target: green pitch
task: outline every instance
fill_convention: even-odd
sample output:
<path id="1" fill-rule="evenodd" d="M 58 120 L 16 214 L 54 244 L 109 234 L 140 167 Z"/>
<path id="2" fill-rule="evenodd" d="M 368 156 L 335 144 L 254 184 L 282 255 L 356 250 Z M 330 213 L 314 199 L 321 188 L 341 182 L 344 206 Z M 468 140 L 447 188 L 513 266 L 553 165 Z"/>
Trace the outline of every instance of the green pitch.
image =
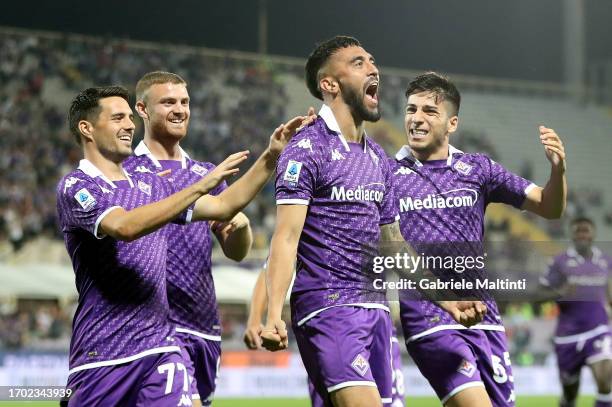
<path id="1" fill-rule="evenodd" d="M 213 402 L 213 407 L 310 407 L 310 402 L 306 399 L 220 399 Z M 516 407 L 558 407 L 558 397 L 522 397 L 517 400 Z M 408 397 L 406 402 L 407 407 L 440 407 L 439 400 L 432 398 L 426 398 Z M 0 402 L 0 407 L 58 407 L 58 402 Z M 592 407 L 594 402 L 594 397 L 580 397 L 576 407 Z"/>

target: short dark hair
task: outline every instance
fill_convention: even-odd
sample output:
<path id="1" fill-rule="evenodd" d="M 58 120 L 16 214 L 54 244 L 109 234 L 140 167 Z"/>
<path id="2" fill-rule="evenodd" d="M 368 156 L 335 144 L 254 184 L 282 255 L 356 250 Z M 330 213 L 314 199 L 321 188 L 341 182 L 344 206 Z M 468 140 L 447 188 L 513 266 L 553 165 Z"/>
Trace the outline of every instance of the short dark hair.
<path id="1" fill-rule="evenodd" d="M 586 216 L 579 216 L 572 219 L 572 221 L 570 223 L 571 226 L 573 226 L 579 223 L 586 223 L 590 224 L 594 229 L 595 225 L 592 219 Z"/>
<path id="2" fill-rule="evenodd" d="M 96 87 L 88 88 L 80 92 L 72 101 L 69 112 L 69 127 L 71 132 L 75 137 L 78 144 L 81 144 L 81 134 L 78 127 L 78 123 L 82 120 L 92 121 L 99 115 L 101 108 L 99 103 L 100 99 L 117 96 L 123 98 L 129 103 L 129 92 L 124 87 L 118 86 L 107 86 L 103 87 Z"/>
<path id="3" fill-rule="evenodd" d="M 355 38 L 347 36 L 336 36 L 318 44 L 309 56 L 305 68 L 305 76 L 306 84 L 311 94 L 318 99 L 323 100 L 322 94 L 319 88 L 319 72 L 321 68 L 333 54 L 342 48 L 346 48 L 354 46 L 359 47 L 361 46 L 360 42 Z"/>
<path id="4" fill-rule="evenodd" d="M 460 93 L 454 84 L 446 76 L 430 71 L 417 76 L 409 84 L 405 94 L 406 98 L 414 94 L 424 92 L 431 92 L 435 94 L 437 104 L 441 101 L 446 101 L 450 102 L 454 109 L 454 115 L 458 115 L 460 107 L 461 99 Z"/>

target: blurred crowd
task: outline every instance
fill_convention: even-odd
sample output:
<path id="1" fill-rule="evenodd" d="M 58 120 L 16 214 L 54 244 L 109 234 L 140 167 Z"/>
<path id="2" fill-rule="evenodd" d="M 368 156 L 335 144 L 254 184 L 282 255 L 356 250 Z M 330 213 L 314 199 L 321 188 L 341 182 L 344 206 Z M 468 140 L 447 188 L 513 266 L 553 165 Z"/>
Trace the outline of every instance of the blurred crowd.
<path id="1" fill-rule="evenodd" d="M 272 130 L 285 119 L 284 107 L 287 101 L 283 86 L 277 79 L 277 69 L 272 65 L 259 61 L 242 60 L 234 58 L 205 56 L 191 49 L 147 48 L 129 46 L 121 42 L 110 42 L 104 39 L 88 40 L 69 37 L 45 38 L 28 35 L 14 35 L 0 33 L 0 150 L 0 240 L 8 239 L 17 251 L 28 238 L 41 234 L 59 237 L 55 219 L 55 187 L 58 180 L 78 164 L 82 153 L 67 129 L 67 111 L 71 98 L 86 86 L 121 84 L 132 91 L 139 77 L 153 69 L 166 70 L 178 73 L 187 80 L 191 99 L 190 133 L 183 145 L 194 158 L 218 163 L 228 154 L 248 147 L 254 158 L 265 148 Z M 256 227 L 262 225 L 273 208 L 268 190 L 248 209 Z M 135 142 L 142 136 L 139 128 Z"/>
<path id="2" fill-rule="evenodd" d="M 14 310 L 0 314 L 0 350 L 19 350 L 64 351 L 68 349 L 71 331 L 71 322 L 73 311 L 73 305 L 60 306 L 56 301 L 29 301 L 25 304 L 21 304 Z"/>

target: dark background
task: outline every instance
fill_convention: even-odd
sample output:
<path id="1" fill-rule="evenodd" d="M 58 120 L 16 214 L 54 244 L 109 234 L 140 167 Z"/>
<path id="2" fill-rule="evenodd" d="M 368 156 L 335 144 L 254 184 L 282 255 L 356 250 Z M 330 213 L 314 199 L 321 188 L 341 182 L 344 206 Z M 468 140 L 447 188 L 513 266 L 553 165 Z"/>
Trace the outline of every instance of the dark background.
<path id="1" fill-rule="evenodd" d="M 380 65 L 420 70 L 431 69 L 462 74 L 558 82 L 563 80 L 563 0 L 443 0 L 429 1 L 403 0 L 312 0 L 305 2 L 267 0 L 268 34 L 268 53 L 306 58 L 316 42 L 337 34 L 355 35 L 375 57 Z M 258 20 L 260 0 L 230 0 L 223 2 L 185 0 L 163 1 L 77 1 L 73 0 L 41 1 L 23 0 L 4 4 L 0 12 L 0 25 L 38 29 L 100 35 L 257 52 L 258 48 Z M 585 51 L 588 63 L 612 58 L 612 0 L 585 0 Z"/>
<path id="2" fill-rule="evenodd" d="M 268 53 L 305 58 L 316 42 L 340 33 L 356 36 L 377 59 L 380 65 L 414 69 L 434 69 L 447 72 L 509 78 L 560 82 L 563 78 L 563 0 L 445 0 L 433 1 L 311 0 L 307 2 L 267 0 L 268 32 Z M 187 0 L 161 1 L 106 1 L 90 2 L 70 0 L 48 1 L 22 0 L 5 4 L 0 13 L 0 25 L 108 36 L 256 52 L 258 48 L 258 19 L 260 2 L 256 0 L 231 0 L 220 2 Z M 585 0 L 585 30 L 587 62 L 612 58 L 612 0 Z"/>

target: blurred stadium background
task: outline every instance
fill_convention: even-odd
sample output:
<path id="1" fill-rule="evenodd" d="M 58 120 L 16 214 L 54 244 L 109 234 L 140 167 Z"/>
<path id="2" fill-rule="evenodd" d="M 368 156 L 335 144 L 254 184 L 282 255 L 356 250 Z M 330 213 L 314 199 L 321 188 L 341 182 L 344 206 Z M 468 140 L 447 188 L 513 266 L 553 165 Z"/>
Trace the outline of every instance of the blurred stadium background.
<path id="1" fill-rule="evenodd" d="M 0 385 L 64 385 L 71 320 L 76 298 L 72 270 L 55 221 L 55 184 L 80 160 L 81 152 L 66 127 L 66 112 L 70 99 L 81 89 L 90 85 L 121 84 L 132 89 L 138 78 L 147 71 L 160 69 L 179 73 L 188 81 L 191 100 L 191 124 L 185 146 L 194 157 L 217 163 L 228 154 L 248 146 L 255 157 L 265 145 L 270 131 L 286 118 L 320 104 L 308 94 L 303 83 L 304 59 L 317 41 L 341 33 L 357 36 L 381 64 L 383 120 L 369 127 L 369 133 L 391 153 L 403 144 L 403 112 L 405 84 L 419 71 L 432 69 L 448 73 L 462 91 L 461 124 L 451 143 L 467 151 L 484 151 L 516 173 L 541 183 L 547 178 L 548 166 L 537 141 L 537 126 L 542 123 L 554 128 L 564 140 L 568 154 L 569 204 L 563 220 L 547 223 L 501 206 L 488 208 L 488 239 L 503 243 L 491 266 L 502 273 L 543 273 L 546 259 L 567 245 L 567 220 L 582 213 L 595 219 L 600 242 L 612 241 L 612 139 L 612 54 L 610 24 L 612 9 L 610 1 L 557 0 L 519 1 L 492 5 L 488 0 L 435 5 L 416 2 L 313 1 L 292 7 L 278 0 L 240 1 L 217 4 L 176 0 L 170 4 L 156 2 L 123 4 L 114 1 L 92 6 L 69 1 L 39 4 L 26 0 L 3 9 L 0 19 Z M 305 398 L 305 375 L 296 350 L 276 354 L 244 351 L 242 337 L 251 289 L 266 253 L 275 215 L 272 184 L 246 209 L 255 231 L 255 249 L 246 261 L 234 265 L 215 250 L 214 273 L 223 322 L 223 357 L 218 398 Z M 534 399 L 536 404 L 521 404 L 521 396 L 552 395 L 559 393 L 551 340 L 557 308 L 551 303 L 503 302 L 520 405 L 555 405 L 555 398 Z M 406 393 L 412 397 L 434 394 L 405 354 Z M 593 382 L 585 371 L 583 392 L 594 394 Z M 268 405 L 227 401 L 218 405 Z M 429 405 L 421 397 L 410 405 Z M 528 247 L 523 242 L 548 242 Z M 278 399 L 278 405 L 294 405 Z"/>

